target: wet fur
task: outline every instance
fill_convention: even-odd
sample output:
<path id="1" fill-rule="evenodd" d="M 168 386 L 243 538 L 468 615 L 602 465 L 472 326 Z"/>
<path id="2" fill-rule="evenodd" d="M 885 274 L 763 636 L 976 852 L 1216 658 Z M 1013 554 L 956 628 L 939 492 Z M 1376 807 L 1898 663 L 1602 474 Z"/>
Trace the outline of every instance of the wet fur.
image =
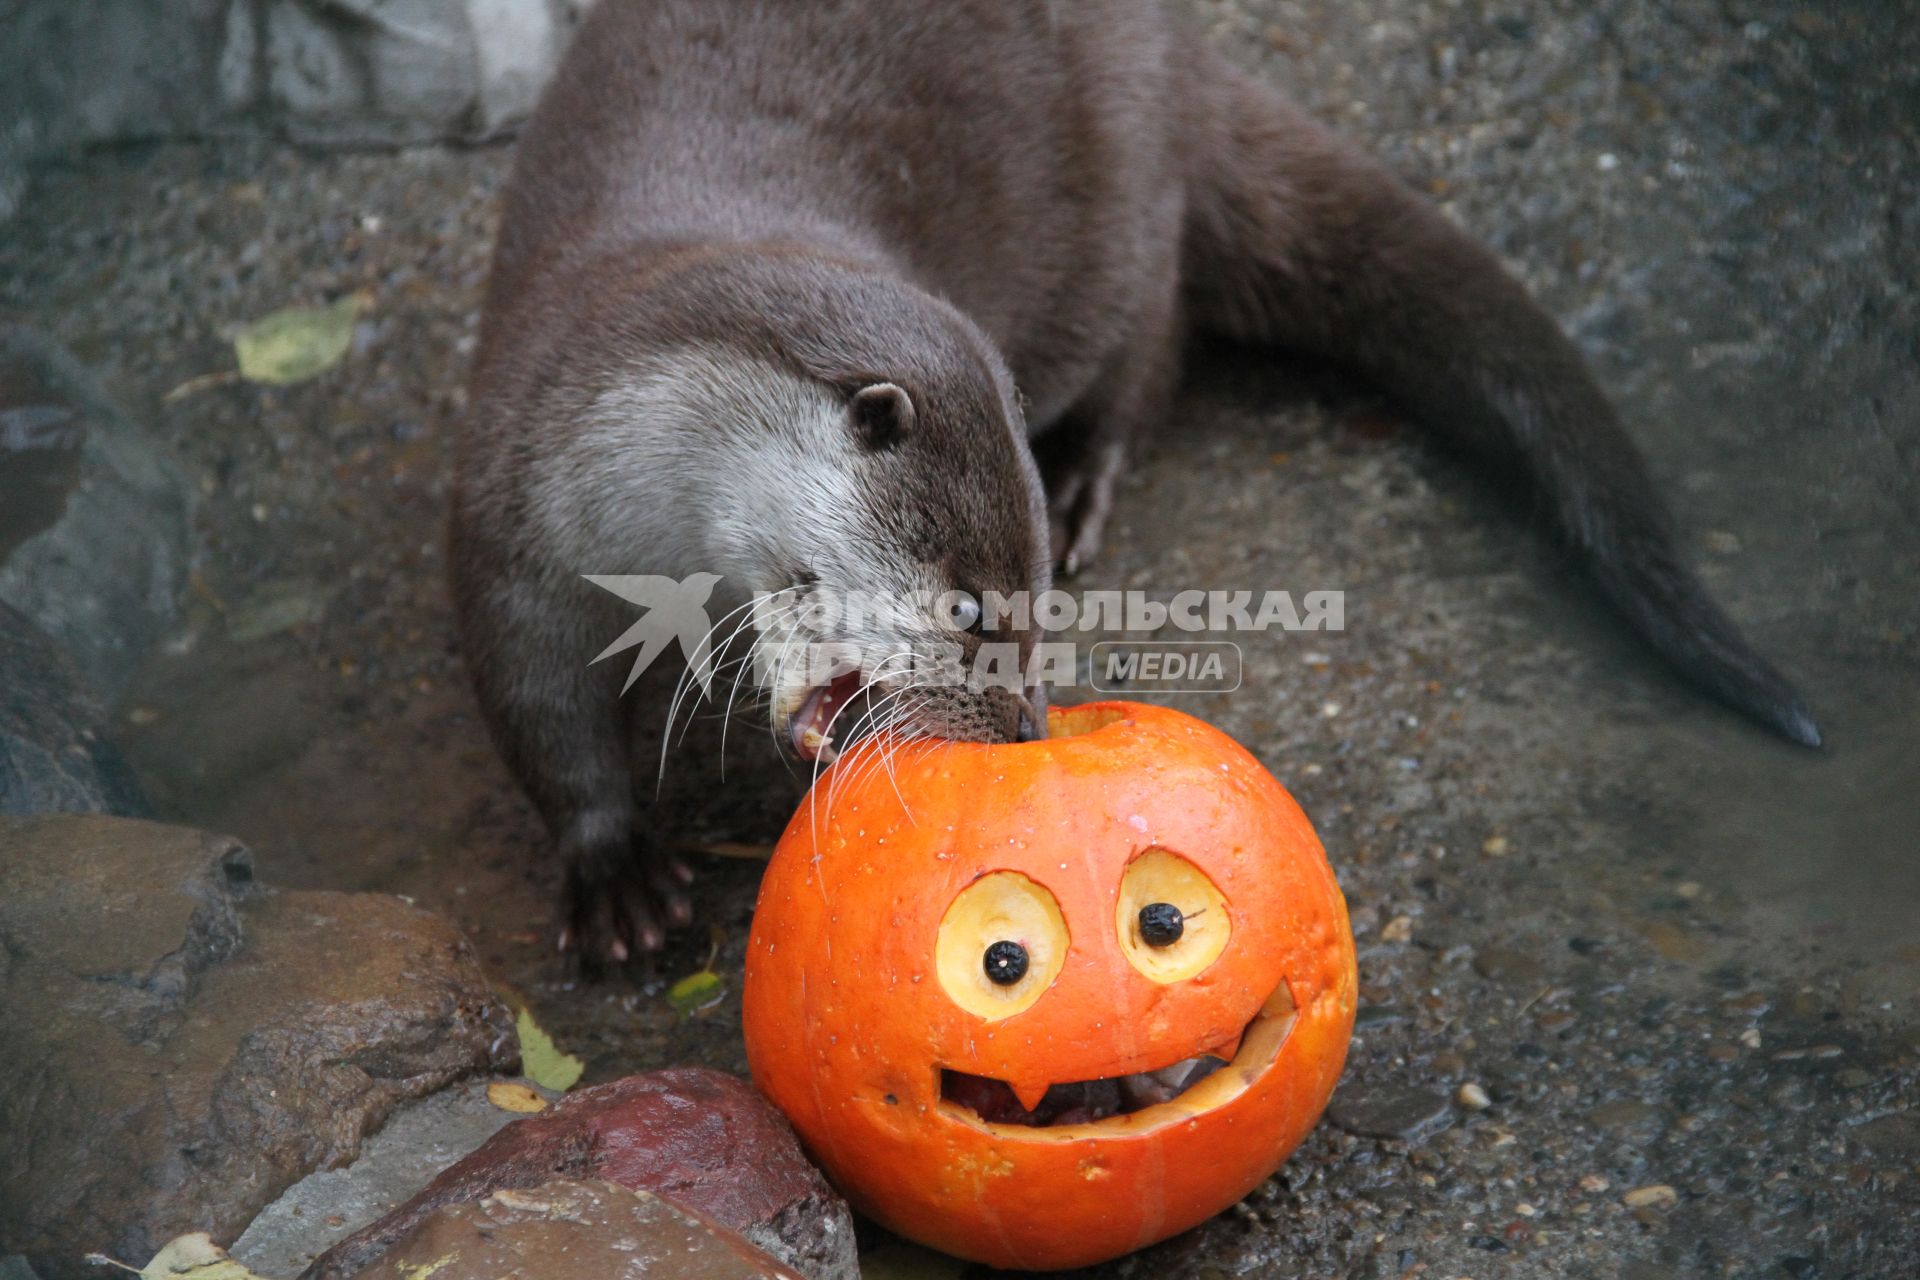
<path id="1" fill-rule="evenodd" d="M 1632 623 L 1682 672 L 1738 709 L 1800 741 L 1818 742 L 1813 721 L 1785 681 L 1749 650 L 1679 557 L 1642 463 L 1574 349 L 1487 253 L 1372 161 L 1222 58 L 1149 0 L 844 0 L 600 0 L 528 127 L 505 203 L 457 482 L 453 572 L 465 649 L 495 738 L 569 858 L 569 936 L 614 959 L 659 942 L 663 925 L 687 917 L 682 872 L 658 851 L 633 789 L 627 716 L 661 711 L 619 699 L 620 663 L 587 664 L 624 621 L 581 573 L 725 574 L 714 617 L 752 590 L 776 590 L 824 571 L 838 586 L 1043 590 L 1053 553 L 1072 568 L 1094 554 L 1132 438 L 1166 426 L 1183 344 L 1193 328 L 1302 349 L 1358 369 L 1441 432 L 1538 486 L 1567 540 Z M 865 448 L 847 414 L 851 395 L 877 381 L 908 389 L 914 428 L 887 448 Z M 930 695 L 919 723 L 955 737 L 1007 737 L 1019 714 L 1005 699 Z M 1027 438 L 1051 433 L 1078 445 L 1043 497 Z"/>

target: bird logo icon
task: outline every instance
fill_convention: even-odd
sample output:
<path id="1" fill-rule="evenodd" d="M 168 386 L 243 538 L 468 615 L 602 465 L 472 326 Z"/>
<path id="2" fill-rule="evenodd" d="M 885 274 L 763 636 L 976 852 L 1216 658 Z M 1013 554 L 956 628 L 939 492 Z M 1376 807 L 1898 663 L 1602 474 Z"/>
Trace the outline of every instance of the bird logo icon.
<path id="1" fill-rule="evenodd" d="M 658 575 L 584 575 L 588 581 L 648 611 L 590 661 L 596 663 L 630 648 L 638 649 L 621 693 L 625 693 L 670 643 L 677 639 L 690 671 L 705 693 L 710 694 L 713 671 L 710 641 L 712 626 L 705 606 L 721 575 L 701 572 L 680 580 Z"/>

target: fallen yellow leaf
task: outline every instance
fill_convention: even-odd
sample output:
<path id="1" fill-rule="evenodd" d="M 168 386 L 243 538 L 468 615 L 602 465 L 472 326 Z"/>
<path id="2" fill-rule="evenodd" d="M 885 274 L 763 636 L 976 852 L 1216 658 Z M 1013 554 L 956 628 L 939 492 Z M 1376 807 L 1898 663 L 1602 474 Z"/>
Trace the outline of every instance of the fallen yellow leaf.
<path id="1" fill-rule="evenodd" d="M 179 1236 L 168 1243 L 142 1268 L 137 1269 L 101 1254 L 89 1254 L 87 1260 L 98 1265 L 109 1265 L 137 1275 L 146 1280 L 263 1280 L 259 1276 L 231 1259 L 226 1250 L 214 1243 L 208 1233 L 198 1232 Z"/>
<path id="2" fill-rule="evenodd" d="M 339 362 L 351 347 L 355 325 L 367 302 L 366 295 L 356 293 L 328 306 L 316 308 L 291 307 L 276 311 L 232 334 L 240 376 L 252 382 L 273 385 L 287 385 L 311 379 Z"/>
<path id="3" fill-rule="evenodd" d="M 726 989 L 718 975 L 710 970 L 701 970 L 679 980 L 670 987 L 667 994 L 670 1002 L 681 1014 L 688 1015 L 716 1004 L 726 996 Z"/>
<path id="4" fill-rule="evenodd" d="M 541 1087 L 557 1092 L 565 1092 L 578 1082 L 584 1070 L 584 1063 L 578 1058 L 560 1051 L 553 1041 L 535 1022 L 529 1010 L 522 1008 L 517 1017 L 516 1027 L 521 1047 L 523 1074 Z"/>
<path id="5" fill-rule="evenodd" d="M 548 1104 L 540 1095 L 527 1085 L 516 1082 L 495 1081 L 487 1086 L 486 1094 L 490 1103 L 501 1110 L 518 1113 L 529 1114 L 544 1110 Z"/>

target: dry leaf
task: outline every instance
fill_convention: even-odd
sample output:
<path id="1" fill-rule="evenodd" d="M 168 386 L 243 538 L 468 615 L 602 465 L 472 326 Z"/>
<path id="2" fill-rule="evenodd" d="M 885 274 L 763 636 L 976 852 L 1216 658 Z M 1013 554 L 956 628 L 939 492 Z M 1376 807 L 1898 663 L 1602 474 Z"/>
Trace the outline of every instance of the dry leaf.
<path id="1" fill-rule="evenodd" d="M 213 1242 L 208 1233 L 198 1232 L 177 1237 L 162 1248 L 144 1268 L 137 1269 L 101 1254 L 89 1254 L 87 1260 L 98 1265 L 110 1265 L 150 1280 L 179 1280 L 183 1277 L 193 1280 L 264 1280 L 232 1259 L 225 1250 Z"/>
<path id="2" fill-rule="evenodd" d="M 719 1003 L 726 995 L 726 990 L 719 976 L 711 970 L 704 969 L 677 981 L 668 989 L 667 996 L 674 1008 L 685 1016 Z"/>
<path id="3" fill-rule="evenodd" d="M 308 380 L 337 364 L 351 347 L 355 325 L 368 299 L 362 294 L 355 294 L 323 308 L 284 308 L 236 331 L 232 337 L 241 376 L 252 382 L 273 385 L 286 385 Z"/>
<path id="4" fill-rule="evenodd" d="M 578 1082 L 585 1067 L 580 1059 L 562 1052 L 534 1020 L 529 1010 L 522 1008 L 518 1014 L 516 1027 L 521 1047 L 523 1074 L 537 1085 L 556 1092 L 565 1092 Z"/>
<path id="5" fill-rule="evenodd" d="M 532 1114 L 546 1109 L 548 1103 L 534 1090 L 521 1082 L 496 1082 L 488 1084 L 486 1095 L 491 1104 L 504 1111 L 525 1114 Z"/>

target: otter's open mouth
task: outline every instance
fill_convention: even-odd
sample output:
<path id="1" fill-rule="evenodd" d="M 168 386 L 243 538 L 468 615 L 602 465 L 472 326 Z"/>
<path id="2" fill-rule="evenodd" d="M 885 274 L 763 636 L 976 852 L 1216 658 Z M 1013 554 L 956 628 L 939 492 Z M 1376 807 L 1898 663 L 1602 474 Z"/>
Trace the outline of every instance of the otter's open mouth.
<path id="1" fill-rule="evenodd" d="M 1283 980 L 1238 1037 L 1237 1048 L 1230 1042 L 1154 1070 L 1092 1080 L 1050 1085 L 1031 1108 L 1025 1105 L 1008 1082 L 949 1069 L 940 1069 L 941 1109 L 948 1115 L 1004 1134 L 1070 1140 L 1123 1129 L 1133 1132 L 1215 1110 L 1241 1094 L 1272 1066 L 1297 1020 L 1297 1007 Z"/>
<path id="2" fill-rule="evenodd" d="M 792 748 L 802 761 L 830 764 L 837 758 L 842 745 L 850 741 L 860 726 L 871 686 L 865 683 L 862 671 L 855 669 L 809 689 L 788 721 L 787 730 Z"/>

